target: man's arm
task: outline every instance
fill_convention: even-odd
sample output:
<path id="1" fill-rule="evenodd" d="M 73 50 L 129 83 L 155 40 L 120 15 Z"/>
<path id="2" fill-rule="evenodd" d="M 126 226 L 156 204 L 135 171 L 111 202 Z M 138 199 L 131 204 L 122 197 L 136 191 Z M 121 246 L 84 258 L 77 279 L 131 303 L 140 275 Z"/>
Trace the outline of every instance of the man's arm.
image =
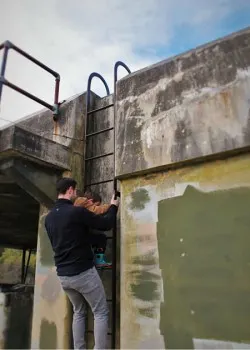
<path id="1" fill-rule="evenodd" d="M 78 206 L 83 207 L 96 214 L 103 214 L 107 212 L 110 207 L 110 204 L 103 204 L 96 206 L 98 205 L 92 204 L 88 204 L 87 199 L 83 197 L 79 197 L 75 200 L 74 205 L 74 206 Z"/>
<path id="2" fill-rule="evenodd" d="M 94 213 L 85 208 L 81 207 L 76 207 L 74 208 L 76 221 L 80 224 L 87 226 L 90 228 L 100 230 L 107 231 L 113 228 L 115 223 L 115 220 L 118 208 L 115 205 L 111 205 L 108 211 L 103 215 L 97 215 Z"/>
<path id="3" fill-rule="evenodd" d="M 108 204 L 102 204 L 97 206 L 97 205 L 94 204 L 87 209 L 98 215 L 101 214 L 105 214 L 108 210 L 110 207 L 110 205 Z"/>

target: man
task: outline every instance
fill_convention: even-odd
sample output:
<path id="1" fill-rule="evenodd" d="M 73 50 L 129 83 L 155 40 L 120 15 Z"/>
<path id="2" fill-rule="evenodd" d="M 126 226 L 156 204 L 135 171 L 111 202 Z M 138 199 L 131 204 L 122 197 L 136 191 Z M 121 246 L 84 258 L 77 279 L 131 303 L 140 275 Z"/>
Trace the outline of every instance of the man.
<path id="1" fill-rule="evenodd" d="M 110 204 L 102 204 L 102 200 L 101 196 L 97 193 L 90 190 L 84 191 L 86 192 L 77 191 L 77 197 L 73 205 L 83 207 L 96 214 L 105 214 L 110 207 Z M 105 253 L 107 244 L 107 237 L 105 233 L 97 232 L 90 235 L 90 242 L 94 250 L 94 257 L 95 265 L 97 269 L 106 268 L 112 268 L 112 263 L 106 261 Z"/>
<path id="2" fill-rule="evenodd" d="M 89 240 L 89 228 L 106 231 L 114 227 L 118 206 L 118 201 L 112 198 L 110 207 L 106 214 L 102 215 L 96 215 L 85 208 L 73 206 L 73 202 L 76 196 L 76 180 L 69 178 L 62 178 L 57 184 L 58 199 L 54 207 L 47 216 L 45 220 L 45 226 L 54 252 L 54 256 L 57 273 L 63 288 L 72 303 L 74 313 L 73 320 L 73 336 L 75 349 L 85 349 L 85 299 L 91 307 L 94 317 L 94 327 L 95 349 L 107 349 L 108 315 L 108 308 L 104 288 L 93 262 L 93 254 Z"/>

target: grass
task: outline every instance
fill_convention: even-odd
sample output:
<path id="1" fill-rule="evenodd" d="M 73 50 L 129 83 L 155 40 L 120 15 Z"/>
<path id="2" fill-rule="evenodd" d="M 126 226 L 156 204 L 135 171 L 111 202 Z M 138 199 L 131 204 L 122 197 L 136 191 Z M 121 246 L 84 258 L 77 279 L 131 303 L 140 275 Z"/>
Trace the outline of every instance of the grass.
<path id="1" fill-rule="evenodd" d="M 5 248 L 2 252 L 0 256 L 0 283 L 19 283 L 21 278 L 22 256 L 22 252 L 21 250 Z M 30 259 L 28 274 L 30 280 L 34 280 L 35 272 L 36 258 L 36 254 L 32 252 Z M 28 253 L 26 251 L 26 262 L 28 257 Z"/>

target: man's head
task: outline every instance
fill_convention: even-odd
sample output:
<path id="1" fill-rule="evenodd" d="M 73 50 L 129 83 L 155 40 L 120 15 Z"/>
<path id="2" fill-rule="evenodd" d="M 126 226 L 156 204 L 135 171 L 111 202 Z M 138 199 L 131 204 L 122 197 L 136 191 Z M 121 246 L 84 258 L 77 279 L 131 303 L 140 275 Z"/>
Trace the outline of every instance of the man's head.
<path id="1" fill-rule="evenodd" d="M 58 198 L 62 198 L 67 199 L 73 201 L 76 197 L 77 196 L 76 191 L 77 182 L 73 179 L 64 177 L 65 178 L 61 178 L 57 183 L 56 187 L 58 195 Z"/>

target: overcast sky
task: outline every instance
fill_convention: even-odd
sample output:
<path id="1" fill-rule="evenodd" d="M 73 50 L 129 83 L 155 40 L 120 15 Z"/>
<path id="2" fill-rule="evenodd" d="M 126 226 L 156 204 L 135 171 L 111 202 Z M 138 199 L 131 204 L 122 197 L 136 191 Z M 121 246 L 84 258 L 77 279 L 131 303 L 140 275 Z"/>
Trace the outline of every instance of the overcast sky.
<path id="1" fill-rule="evenodd" d="M 97 71 L 105 77 L 113 92 L 113 65 L 118 60 L 122 60 L 134 71 L 173 55 L 181 53 L 189 49 L 250 25 L 250 0 L 90 0 L 0 0 L 0 42 L 9 40 L 61 74 L 61 83 L 60 100 L 64 99 L 86 90 L 87 78 L 92 71 Z M 12 51 L 9 56 L 6 78 L 10 81 L 38 96 L 52 103 L 54 83 L 53 77 Z M 1 106 L 0 127 L 7 123 L 1 119 L 14 121 L 38 110 L 42 107 L 4 86 Z M 93 81 L 93 90 L 102 96 L 105 92 L 100 83 Z"/>

